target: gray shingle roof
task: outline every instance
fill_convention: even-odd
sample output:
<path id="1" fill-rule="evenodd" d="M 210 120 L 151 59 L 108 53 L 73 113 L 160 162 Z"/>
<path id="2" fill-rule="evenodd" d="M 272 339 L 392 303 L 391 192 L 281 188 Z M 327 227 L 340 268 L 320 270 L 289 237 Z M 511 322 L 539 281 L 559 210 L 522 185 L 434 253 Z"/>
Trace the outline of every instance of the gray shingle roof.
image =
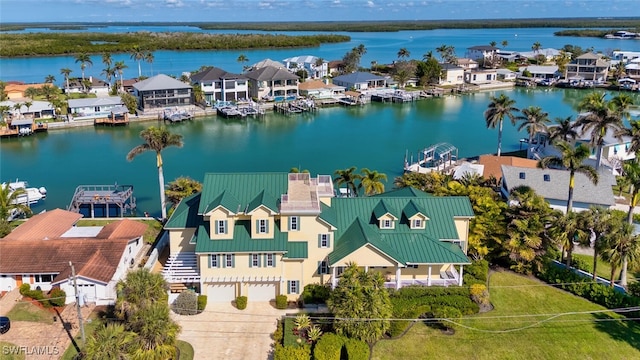
<path id="1" fill-rule="evenodd" d="M 276 80 L 296 80 L 300 78 L 293 74 L 288 71 L 281 68 L 277 68 L 272 66 L 267 66 L 245 73 L 246 77 L 259 81 Z"/>
<path id="2" fill-rule="evenodd" d="M 117 105 L 122 105 L 123 103 L 122 99 L 118 96 L 112 96 L 114 97 L 94 98 L 76 99 L 72 99 L 68 100 L 69 108 L 88 107 L 102 106 Z"/>
<path id="3" fill-rule="evenodd" d="M 514 188 L 522 185 L 531 187 L 537 194 L 542 196 L 547 199 L 566 201 L 568 197 L 570 171 L 565 170 L 530 168 L 517 167 L 502 165 L 503 180 L 508 191 L 510 191 Z M 615 179 L 611 173 L 607 172 L 600 172 L 598 184 L 594 185 L 585 175 L 578 173 L 575 175 L 574 202 L 580 202 L 599 205 L 610 206 L 614 204 L 614 197 L 611 185 L 615 183 Z M 548 181 L 545 180 L 545 175 L 548 175 Z"/>
<path id="4" fill-rule="evenodd" d="M 195 74 L 191 75 L 192 82 L 197 83 L 204 81 L 210 81 L 228 79 L 246 79 L 246 76 L 239 74 L 231 73 L 224 70 L 220 68 L 214 67 L 207 67 L 206 69 Z"/>
<path id="5" fill-rule="evenodd" d="M 191 88 L 191 86 L 180 81 L 163 74 L 160 74 L 155 76 L 133 84 L 134 88 L 140 91 L 151 91 L 155 90 L 176 89 L 180 89 Z"/>
<path id="6" fill-rule="evenodd" d="M 375 75 L 371 73 L 365 72 L 356 72 L 347 74 L 335 77 L 333 81 L 339 81 L 349 83 L 365 83 L 370 81 L 385 80 L 385 78 L 380 76 Z"/>

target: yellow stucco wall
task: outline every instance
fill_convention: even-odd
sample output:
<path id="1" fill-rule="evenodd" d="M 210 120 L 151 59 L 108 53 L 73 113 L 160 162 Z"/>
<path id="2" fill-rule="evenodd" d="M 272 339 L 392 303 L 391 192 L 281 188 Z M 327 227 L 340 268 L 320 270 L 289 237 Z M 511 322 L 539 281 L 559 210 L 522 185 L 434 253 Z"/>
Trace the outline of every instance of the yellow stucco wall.
<path id="1" fill-rule="evenodd" d="M 207 214 L 204 219 L 209 221 L 210 230 L 210 238 L 213 240 L 229 239 L 233 239 L 234 233 L 234 219 L 227 210 L 222 207 L 218 207 Z M 227 234 L 216 234 L 216 220 L 227 220 Z"/>
<path id="2" fill-rule="evenodd" d="M 352 262 L 357 264 L 359 266 L 384 266 L 393 267 L 397 265 L 396 261 L 390 258 L 369 245 L 365 245 L 348 256 L 339 261 L 340 262 L 334 265 L 341 266 L 346 266 L 347 264 Z"/>
<path id="3" fill-rule="evenodd" d="M 251 214 L 251 235 L 252 239 L 273 239 L 274 235 L 274 226 L 275 228 L 274 218 L 267 209 L 261 206 L 253 211 Z M 268 226 L 267 233 L 259 233 L 256 224 L 258 220 L 268 220 Z M 282 227 L 286 228 L 286 223 Z"/>
<path id="4" fill-rule="evenodd" d="M 209 257 L 208 254 L 199 254 L 199 260 L 201 277 L 205 278 L 228 277 L 254 277 L 258 276 L 269 277 L 281 277 L 283 264 L 281 254 L 275 254 L 275 267 L 266 267 L 263 253 L 260 254 L 261 262 L 261 267 L 249 267 L 249 253 L 236 253 L 234 256 L 234 267 L 223 267 L 224 257 L 219 257 L 220 267 L 214 268 L 209 267 L 208 261 Z"/>
<path id="5" fill-rule="evenodd" d="M 469 223 L 470 219 L 466 218 L 456 218 L 454 221 L 459 238 L 459 239 L 463 241 L 462 248 L 462 249 L 466 255 L 468 248 L 468 235 Z"/>
<path id="6" fill-rule="evenodd" d="M 189 229 L 177 230 L 169 230 L 170 244 L 170 253 L 172 254 L 180 252 L 195 252 L 195 244 L 189 244 L 189 240 L 193 237 L 196 229 L 194 228 L 187 228 Z"/>

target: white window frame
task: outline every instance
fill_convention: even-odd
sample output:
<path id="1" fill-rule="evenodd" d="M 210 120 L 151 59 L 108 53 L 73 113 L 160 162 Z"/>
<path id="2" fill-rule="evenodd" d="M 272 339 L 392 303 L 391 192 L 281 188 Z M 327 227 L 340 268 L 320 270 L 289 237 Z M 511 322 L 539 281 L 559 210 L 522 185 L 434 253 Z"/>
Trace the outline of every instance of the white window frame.
<path id="1" fill-rule="evenodd" d="M 384 229 L 391 229 L 392 227 L 392 220 L 387 219 L 383 219 L 382 221 L 381 219 L 381 228 Z"/>
<path id="2" fill-rule="evenodd" d="M 233 268 L 233 254 L 225 254 L 225 258 L 224 259 L 225 263 L 225 267 L 228 268 Z"/>
<path id="3" fill-rule="evenodd" d="M 260 266 L 259 255 L 260 254 L 251 254 L 251 263 L 252 267 L 258 267 Z"/>
<path id="4" fill-rule="evenodd" d="M 321 261 L 321 267 L 320 265 L 321 274 L 329 274 L 329 269 L 328 262 L 326 261 Z"/>
<path id="5" fill-rule="evenodd" d="M 299 294 L 300 288 L 300 281 L 298 280 L 291 280 L 289 283 L 288 293 L 291 294 Z"/>
<path id="6" fill-rule="evenodd" d="M 216 220 L 217 233 L 220 234 L 226 234 L 227 232 L 225 220 Z"/>
<path id="7" fill-rule="evenodd" d="M 213 254 L 212 253 L 210 262 L 210 267 L 215 268 L 219 267 L 219 261 L 218 254 Z"/>
<path id="8" fill-rule="evenodd" d="M 55 277 L 53 274 L 35 274 L 34 277 L 34 283 L 38 284 L 42 284 L 42 283 L 46 284 L 47 283 L 51 283 Z M 50 278 L 50 280 L 49 281 L 45 281 L 43 278 L 43 276 L 49 276 Z"/>
<path id="9" fill-rule="evenodd" d="M 320 247 L 323 248 L 328 248 L 329 246 L 330 234 L 320 234 Z"/>
<path id="10" fill-rule="evenodd" d="M 271 254 L 266 254 L 266 259 L 265 266 L 268 267 L 275 267 L 275 254 L 269 253 Z"/>
<path id="11" fill-rule="evenodd" d="M 267 229 L 268 219 L 259 219 L 258 222 L 258 226 L 257 233 L 262 234 L 267 234 Z"/>
<path id="12" fill-rule="evenodd" d="M 300 229 L 300 217 L 298 216 L 291 216 L 289 219 L 289 230 L 292 231 L 299 231 Z"/>
<path id="13" fill-rule="evenodd" d="M 411 222 L 413 223 L 413 228 L 418 229 L 422 228 L 422 219 L 415 219 Z"/>

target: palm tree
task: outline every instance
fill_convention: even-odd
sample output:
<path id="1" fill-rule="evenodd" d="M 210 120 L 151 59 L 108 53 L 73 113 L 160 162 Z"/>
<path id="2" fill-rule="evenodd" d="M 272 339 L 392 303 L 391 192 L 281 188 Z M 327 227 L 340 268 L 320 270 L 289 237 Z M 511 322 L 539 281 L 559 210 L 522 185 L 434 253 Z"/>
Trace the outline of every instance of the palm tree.
<path id="1" fill-rule="evenodd" d="M 617 134 L 623 127 L 621 117 L 614 111 L 613 111 L 608 103 L 604 98 L 605 94 L 595 93 L 595 92 L 586 96 L 579 104 L 579 110 L 589 111 L 579 119 L 576 125 L 581 127 L 582 135 L 591 130 L 590 141 L 591 146 L 597 148 L 596 170 L 600 169 L 602 154 L 602 149 L 604 142 L 604 138 L 608 130 L 612 130 Z"/>
<path id="2" fill-rule="evenodd" d="M 101 75 L 104 75 L 106 78 L 109 85 L 109 88 L 111 88 L 111 78 L 115 76 L 116 72 L 115 68 L 110 67 L 106 67 L 106 68 L 102 70 Z"/>
<path id="3" fill-rule="evenodd" d="M 502 47 L 505 48 L 508 46 L 508 42 L 507 40 L 503 40 L 501 43 Z"/>
<path id="4" fill-rule="evenodd" d="M 115 323 L 109 323 L 97 329 L 94 334 L 88 337 L 86 345 L 84 349 L 84 355 L 83 359 L 90 360 L 124 360 L 129 359 L 129 353 L 136 335 L 135 333 L 126 330 L 124 325 Z"/>
<path id="5" fill-rule="evenodd" d="M 400 69 L 394 74 L 394 78 L 398 83 L 399 88 L 404 88 L 405 84 L 406 84 L 410 77 L 410 76 L 409 72 L 405 69 Z"/>
<path id="6" fill-rule="evenodd" d="M 67 68 L 63 68 L 60 70 L 60 74 L 63 75 L 66 83 L 66 88 L 69 88 L 69 78 L 72 71 L 71 69 Z"/>
<path id="7" fill-rule="evenodd" d="M 626 94 L 621 94 L 612 98 L 609 104 L 614 109 L 612 110 L 622 118 L 620 119 L 628 118 L 629 115 L 628 110 L 630 106 L 634 105 L 634 99 L 630 96 Z"/>
<path id="8" fill-rule="evenodd" d="M 575 140 L 579 135 L 575 128 L 575 126 L 572 122 L 571 115 L 563 119 L 559 117 L 555 119 L 555 125 L 548 127 L 549 137 L 549 141 L 553 142 L 557 140 L 567 141 Z"/>
<path id="9" fill-rule="evenodd" d="M 22 114 L 21 109 L 24 104 L 22 103 L 15 103 L 12 107 L 14 111 L 17 111 L 20 115 Z"/>
<path id="10" fill-rule="evenodd" d="M 116 285 L 117 297 L 115 308 L 115 313 L 118 319 L 127 320 L 142 308 L 154 303 L 166 303 L 168 298 L 167 291 L 170 288 L 160 273 L 151 273 L 147 268 L 134 271 L 130 271 L 124 280 L 120 280 Z"/>
<path id="11" fill-rule="evenodd" d="M 562 257 L 564 257 L 564 251 L 566 251 L 566 264 L 567 268 L 571 268 L 572 259 L 572 255 L 574 248 L 574 243 L 579 239 L 585 237 L 584 234 L 583 220 L 579 214 L 574 212 L 567 212 L 569 213 L 563 214 L 556 218 L 552 226 L 552 233 L 562 249 Z"/>
<path id="12" fill-rule="evenodd" d="M 38 94 L 38 89 L 37 89 L 34 87 L 27 87 L 29 88 L 25 89 L 24 94 L 26 98 L 34 99 Z"/>
<path id="13" fill-rule="evenodd" d="M 540 42 L 536 41 L 537 42 L 534 42 L 531 48 L 534 52 L 537 55 L 542 46 L 541 46 Z"/>
<path id="14" fill-rule="evenodd" d="M 560 167 L 564 168 L 570 172 L 569 183 L 569 190 L 566 211 L 568 214 L 572 210 L 574 186 L 575 186 L 575 174 L 578 173 L 584 174 L 595 186 L 599 178 L 598 172 L 592 167 L 583 163 L 590 155 L 590 151 L 588 147 L 581 143 L 576 147 L 567 142 L 561 141 L 554 144 L 561 154 L 560 157 L 554 156 L 549 156 L 541 159 L 538 163 L 538 167 L 542 168 L 555 167 Z"/>
<path id="15" fill-rule="evenodd" d="M 403 60 L 410 57 L 410 51 L 405 48 L 401 48 L 398 52 L 397 55 L 398 59 Z"/>
<path id="16" fill-rule="evenodd" d="M 620 286 L 627 287 L 627 269 L 629 264 L 637 264 L 640 259 L 640 235 L 634 235 L 634 229 L 632 225 L 626 222 L 620 222 L 616 227 L 612 228 L 610 232 L 605 235 L 606 247 L 602 254 L 604 259 L 610 263 L 611 269 L 610 286 L 614 287 L 615 274 L 618 269 L 621 269 L 620 276 Z"/>
<path id="17" fill-rule="evenodd" d="M 498 133 L 498 139 L 497 156 L 501 156 L 501 147 L 503 123 L 504 118 L 507 117 L 511 120 L 511 123 L 515 125 L 515 117 L 514 113 L 520 110 L 514 106 L 515 102 L 503 93 L 498 97 L 491 97 L 491 102 L 489 105 L 487 110 L 485 110 L 484 115 L 486 122 L 487 128 L 493 129 L 497 127 L 499 128 Z"/>
<path id="18" fill-rule="evenodd" d="M 142 77 L 141 70 L 141 61 L 144 60 L 145 56 L 145 51 L 141 49 L 138 45 L 134 45 L 131 51 L 130 52 L 130 58 L 138 63 L 139 78 L 141 75 Z"/>
<path id="19" fill-rule="evenodd" d="M 30 108 L 33 104 L 33 102 L 31 101 L 26 101 L 24 104 L 25 107 L 27 107 L 27 113 L 31 112 L 30 111 Z"/>
<path id="20" fill-rule="evenodd" d="M 620 61 L 619 63 L 614 66 L 613 76 L 614 76 L 616 80 L 618 80 L 624 77 L 626 73 L 626 67 L 624 62 Z"/>
<path id="21" fill-rule="evenodd" d="M 45 81 L 43 82 L 48 83 L 50 84 L 55 82 L 55 80 L 56 80 L 54 75 L 53 75 L 50 74 L 45 77 Z"/>
<path id="22" fill-rule="evenodd" d="M 145 307 L 136 312 L 129 321 L 129 326 L 132 331 L 136 333 L 135 346 L 132 356 L 133 359 L 174 359 L 175 358 L 177 336 L 180 330 L 180 326 L 175 323 L 169 316 L 169 306 L 165 303 L 160 303 L 156 302 Z"/>
<path id="23" fill-rule="evenodd" d="M 101 60 L 103 64 L 107 67 L 110 67 L 113 63 L 112 55 L 110 53 L 106 52 L 104 52 L 101 56 Z"/>
<path id="24" fill-rule="evenodd" d="M 623 169 L 624 177 L 630 186 L 630 194 L 629 207 L 627 215 L 627 219 L 628 223 L 633 224 L 633 214 L 635 207 L 638 203 L 640 191 L 640 164 L 636 161 L 631 161 L 623 164 Z"/>
<path id="25" fill-rule="evenodd" d="M 40 90 L 40 93 L 45 97 L 47 101 L 51 102 L 58 94 L 58 87 L 47 84 L 44 84 Z"/>
<path id="26" fill-rule="evenodd" d="M 630 126 L 629 128 L 623 128 L 617 132 L 616 136 L 623 137 L 621 136 L 626 136 L 631 138 L 629 142 L 629 147 L 627 151 L 629 153 L 635 153 L 637 158 L 638 151 L 640 153 L 640 121 L 636 120 L 632 120 L 629 122 Z"/>
<path id="27" fill-rule="evenodd" d="M 80 67 L 82 72 L 82 80 L 86 79 L 85 78 L 84 70 L 85 70 L 88 64 L 89 67 L 93 65 L 93 63 L 89 55 L 85 53 L 81 53 L 75 56 L 75 63 L 80 63 Z"/>
<path id="28" fill-rule="evenodd" d="M 153 63 L 155 59 L 154 54 L 150 51 L 149 51 L 145 53 L 144 57 L 144 61 L 150 64 L 151 76 L 153 76 L 153 72 L 152 63 Z"/>
<path id="29" fill-rule="evenodd" d="M 429 51 L 423 55 L 423 61 L 426 61 L 434 57 L 433 55 L 433 51 L 429 50 L 431 51 Z"/>
<path id="30" fill-rule="evenodd" d="M 133 160 L 136 156 L 147 151 L 154 151 L 156 155 L 158 172 L 158 176 L 160 188 L 161 208 L 162 219 L 165 220 L 167 218 L 167 214 L 164 187 L 163 163 L 161 153 L 165 149 L 170 146 L 183 147 L 183 142 L 182 135 L 173 134 L 163 127 L 159 128 L 151 127 L 140 132 L 140 136 L 144 141 L 144 143 L 135 147 L 128 153 L 126 158 L 129 161 Z"/>
<path id="31" fill-rule="evenodd" d="M 491 41 L 490 44 L 491 47 L 495 47 L 497 44 L 497 42 L 495 41 Z"/>
<path id="32" fill-rule="evenodd" d="M 123 88 L 123 70 L 129 67 L 123 62 L 125 61 L 118 61 L 114 64 L 114 68 L 113 70 L 119 75 L 120 79 L 120 89 L 122 92 Z"/>
<path id="33" fill-rule="evenodd" d="M 172 208 L 177 206 L 182 199 L 202 191 L 202 184 L 195 180 L 188 177 L 179 177 L 173 181 L 168 184 L 165 192 L 168 202 L 172 203 Z"/>
<path id="34" fill-rule="evenodd" d="M 593 259 L 593 268 L 592 279 L 595 281 L 597 277 L 597 270 L 598 260 L 602 251 L 604 250 L 606 243 L 603 241 L 604 235 L 610 233 L 617 223 L 612 214 L 611 210 L 596 206 L 592 206 L 589 210 L 582 213 L 585 224 L 585 228 L 589 230 L 585 233 L 589 241 L 584 241 L 584 243 L 588 243 L 594 248 Z"/>
<path id="35" fill-rule="evenodd" d="M 522 116 L 516 117 L 516 121 L 519 121 L 518 132 L 525 128 L 529 136 L 529 140 L 527 150 L 527 158 L 531 158 L 531 154 L 533 139 L 536 134 L 546 132 L 547 130 L 547 125 L 549 122 L 548 113 L 542 111 L 540 107 L 531 106 L 522 110 Z"/>
<path id="36" fill-rule="evenodd" d="M 21 213 L 30 216 L 32 213 L 31 209 L 25 204 L 18 202 L 18 198 L 26 196 L 26 190 L 23 188 L 18 188 L 14 190 L 11 189 L 8 183 L 6 184 L 0 184 L 0 221 L 6 221 L 12 214 L 17 213 Z M 0 235 L 1 238 L 5 235 Z"/>
<path id="37" fill-rule="evenodd" d="M 242 54 L 240 54 L 237 59 L 236 61 L 242 65 L 243 71 L 246 71 L 247 69 L 246 65 L 243 65 L 249 61 L 249 60 L 246 55 Z"/>
<path id="38" fill-rule="evenodd" d="M 369 196 L 382 193 L 384 192 L 384 185 L 382 181 L 387 181 L 387 177 L 386 174 L 380 173 L 377 171 L 372 171 L 364 167 L 361 171 L 362 176 L 361 177 L 360 187 L 364 188 L 365 195 Z"/>
<path id="39" fill-rule="evenodd" d="M 357 192 L 357 188 L 355 182 L 362 179 L 361 175 L 355 173 L 357 168 L 354 166 L 344 170 L 336 170 L 334 174 L 338 176 L 334 181 L 339 188 L 343 184 L 347 186 L 347 189 L 351 189 L 351 196 L 358 196 Z"/>

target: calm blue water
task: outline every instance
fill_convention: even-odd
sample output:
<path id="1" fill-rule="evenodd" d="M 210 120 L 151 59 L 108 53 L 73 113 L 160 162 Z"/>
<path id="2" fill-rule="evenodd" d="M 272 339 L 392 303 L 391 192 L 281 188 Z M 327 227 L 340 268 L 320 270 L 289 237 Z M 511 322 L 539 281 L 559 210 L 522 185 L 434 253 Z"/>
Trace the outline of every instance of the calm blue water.
<path id="1" fill-rule="evenodd" d="M 355 33 L 337 32 L 351 36 L 352 41 L 346 43 L 328 44 L 312 48 L 214 51 L 154 51 L 155 61 L 151 64 L 142 62 L 142 73 L 146 76 L 162 73 L 179 76 L 182 72 L 198 70 L 202 65 L 214 65 L 233 72 L 242 72 L 242 65 L 236 61 L 239 54 L 244 53 L 249 59 L 249 65 L 266 58 L 280 61 L 286 58 L 301 55 L 314 55 L 330 60 L 341 59 L 345 53 L 360 44 L 364 44 L 367 50 L 361 61 L 362 66 L 369 67 L 372 60 L 381 63 L 389 63 L 397 59 L 397 52 L 401 47 L 410 50 L 411 58 L 420 59 L 426 52 L 433 51 L 436 56 L 435 48 L 445 44 L 454 46 L 458 57 L 465 57 L 467 47 L 489 44 L 492 40 L 500 44 L 504 40 L 508 40 L 507 50 L 530 51 L 533 43 L 537 41 L 544 47 L 560 48 L 567 44 L 593 49 L 607 53 L 616 49 L 640 51 L 640 41 L 569 37 L 557 37 L 552 34 L 560 28 L 546 28 L 544 29 L 466 29 L 369 33 Z M 59 78 L 57 82 L 61 86 L 63 78 L 60 74 L 60 69 L 69 68 L 73 70 L 72 76 L 80 76 L 80 68 L 72 56 L 25 58 L 12 59 L 0 58 L 0 81 L 17 80 L 28 82 L 42 82 L 49 73 Z M 147 27 L 109 27 L 92 29 L 92 31 L 113 32 L 148 31 L 203 31 L 196 28 L 183 26 L 169 27 Z M 125 61 L 129 68 L 123 73 L 125 78 L 137 77 L 137 64 L 128 54 L 114 55 L 114 61 Z M 93 65 L 85 70 L 85 74 L 99 77 L 104 67 L 98 54 L 92 57 Z M 211 33 L 248 33 L 254 31 L 205 31 Z M 308 32 L 283 32 L 287 34 L 311 34 Z"/>

